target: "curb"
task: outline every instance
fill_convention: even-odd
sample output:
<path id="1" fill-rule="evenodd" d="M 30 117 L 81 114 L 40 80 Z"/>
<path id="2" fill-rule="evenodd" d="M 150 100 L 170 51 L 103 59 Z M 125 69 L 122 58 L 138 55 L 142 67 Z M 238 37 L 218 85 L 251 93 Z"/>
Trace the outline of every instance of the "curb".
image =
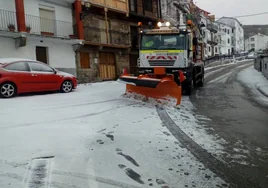
<path id="1" fill-rule="evenodd" d="M 256 87 L 259 92 L 263 95 L 268 98 L 268 93 L 265 92 L 258 86 Z"/>

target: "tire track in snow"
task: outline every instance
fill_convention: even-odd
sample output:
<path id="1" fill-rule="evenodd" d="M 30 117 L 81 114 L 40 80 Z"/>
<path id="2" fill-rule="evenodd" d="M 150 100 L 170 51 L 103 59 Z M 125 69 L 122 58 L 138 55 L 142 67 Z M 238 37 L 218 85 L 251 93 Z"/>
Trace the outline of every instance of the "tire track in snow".
<path id="1" fill-rule="evenodd" d="M 175 122 L 172 120 L 168 114 L 165 109 L 157 107 L 157 112 L 162 122 L 169 130 L 176 139 L 195 156 L 205 167 L 209 169 L 220 177 L 225 181 L 229 183 L 231 183 L 230 187 L 237 187 L 250 188 L 259 187 L 259 186 L 250 181 L 250 178 L 243 176 L 240 175 L 235 172 L 224 163 L 215 158 L 215 157 L 204 149 L 193 140 L 177 126 Z"/>
<path id="2" fill-rule="evenodd" d="M 54 175 L 67 176 L 77 178 L 89 180 L 91 180 L 106 184 L 111 185 L 122 188 L 140 188 L 140 187 L 121 182 L 113 180 L 106 178 L 95 176 L 87 174 L 78 173 L 72 172 L 68 172 L 58 171 L 56 170 L 51 173 Z"/>
<path id="3" fill-rule="evenodd" d="M 6 126 L 0 128 L 0 132 L 2 130 L 14 128 L 28 127 L 30 126 L 46 123 L 51 123 L 61 121 L 70 120 L 74 119 L 83 118 L 87 117 L 101 114 L 111 111 L 116 110 L 127 107 L 135 105 L 140 103 L 142 102 L 134 102 L 136 103 L 132 103 L 125 105 L 117 106 L 109 109 L 98 112 L 86 114 L 78 116 L 68 118 L 52 120 L 48 121 L 37 122 L 31 123 L 27 123 L 14 125 Z"/>

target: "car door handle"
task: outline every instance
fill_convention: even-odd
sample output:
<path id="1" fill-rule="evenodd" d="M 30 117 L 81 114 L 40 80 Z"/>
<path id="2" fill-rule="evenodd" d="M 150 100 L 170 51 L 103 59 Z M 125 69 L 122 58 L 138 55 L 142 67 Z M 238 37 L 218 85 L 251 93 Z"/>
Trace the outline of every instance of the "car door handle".
<path id="1" fill-rule="evenodd" d="M 36 74 L 32 74 L 33 78 L 34 77 L 38 76 Z"/>

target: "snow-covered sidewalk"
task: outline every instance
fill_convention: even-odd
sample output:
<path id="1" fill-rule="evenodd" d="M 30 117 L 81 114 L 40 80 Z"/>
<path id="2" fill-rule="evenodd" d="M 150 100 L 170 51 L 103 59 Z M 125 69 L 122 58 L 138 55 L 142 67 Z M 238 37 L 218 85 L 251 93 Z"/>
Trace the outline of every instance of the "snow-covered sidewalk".
<path id="1" fill-rule="evenodd" d="M 268 103 L 268 80 L 259 72 L 252 66 L 251 67 L 246 69 L 239 73 L 238 78 L 241 82 L 242 82 L 256 94 L 258 100 L 264 101 Z"/>
<path id="2" fill-rule="evenodd" d="M 208 73 L 218 69 L 223 68 L 227 66 L 233 65 L 239 63 L 246 63 L 251 61 L 253 60 L 247 59 L 241 60 L 237 60 L 229 59 L 231 60 L 227 60 L 220 62 L 218 62 L 210 64 L 207 66 L 205 66 L 205 73 Z"/>
<path id="3" fill-rule="evenodd" d="M 193 187 L 205 188 L 226 185 L 226 183 L 218 177 L 201 163 L 173 137 L 167 128 L 163 126 L 154 106 L 122 97 L 126 85 L 115 82 L 106 82 L 79 86 L 77 90 L 68 94 L 57 93 L 44 95 L 23 96 L 5 100 L 0 99 L 0 105 L 2 109 L 0 113 L 0 187 L 9 187 L 14 188 L 23 187 L 27 188 L 32 187 L 45 188 L 49 187 L 66 188 L 76 187 L 81 188 L 93 187 L 108 188 L 122 187 L 126 188 L 145 187 L 172 187 L 176 188 Z M 178 126 L 183 123 L 187 134 L 192 131 L 199 131 L 200 133 L 193 133 L 193 139 L 202 135 L 204 139 L 198 139 L 200 144 L 209 141 L 208 148 L 217 149 L 209 137 L 205 139 L 206 135 L 202 128 L 197 126 L 198 121 L 193 118 L 187 124 L 184 115 L 190 116 L 183 107 L 178 114 L 174 111 L 169 111 L 176 119 Z M 183 105 L 187 106 L 188 101 Z M 188 125 L 191 129 L 186 129 Z"/>

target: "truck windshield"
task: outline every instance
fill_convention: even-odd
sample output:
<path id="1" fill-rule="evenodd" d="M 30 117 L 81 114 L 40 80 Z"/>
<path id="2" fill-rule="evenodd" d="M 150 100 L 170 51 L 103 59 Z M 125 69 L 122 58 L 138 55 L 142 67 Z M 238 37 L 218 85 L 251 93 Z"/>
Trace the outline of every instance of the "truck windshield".
<path id="1" fill-rule="evenodd" d="M 149 34 L 151 35 L 142 35 L 141 40 L 141 50 L 148 50 L 152 49 L 159 50 L 166 50 L 170 49 L 177 50 L 186 50 L 185 39 L 186 38 L 184 34 L 169 34 L 153 35 Z"/>

